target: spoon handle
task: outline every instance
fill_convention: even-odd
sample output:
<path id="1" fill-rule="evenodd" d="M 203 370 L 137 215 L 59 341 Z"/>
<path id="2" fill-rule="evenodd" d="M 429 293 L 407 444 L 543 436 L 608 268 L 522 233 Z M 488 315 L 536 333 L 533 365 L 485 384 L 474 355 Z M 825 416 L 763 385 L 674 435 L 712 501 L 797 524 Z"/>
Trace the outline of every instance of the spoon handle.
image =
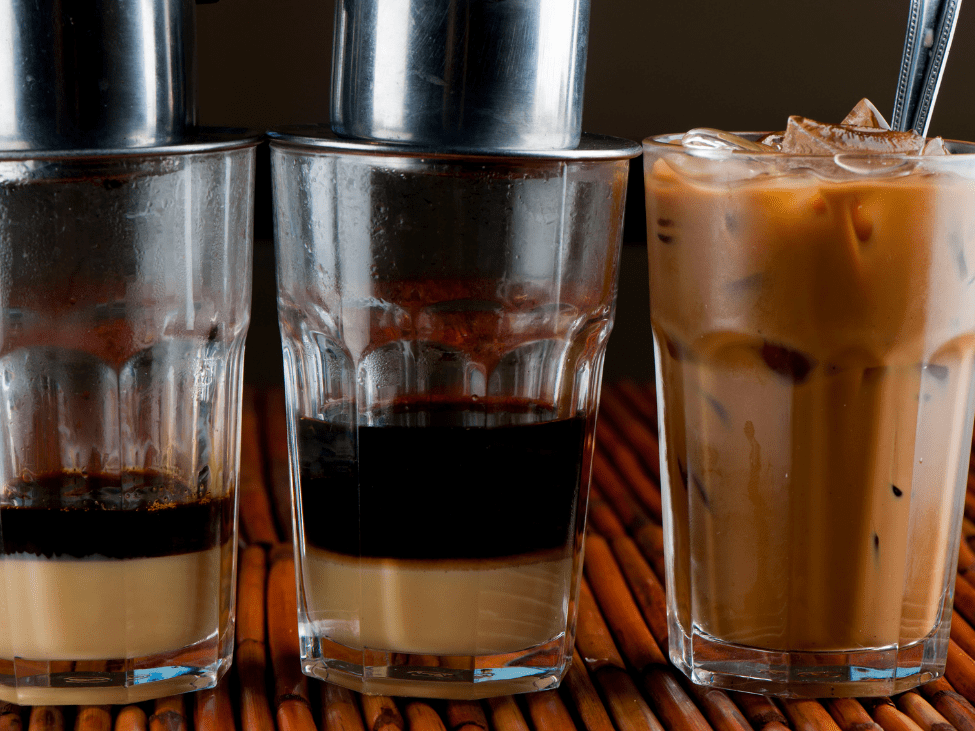
<path id="1" fill-rule="evenodd" d="M 955 30 L 961 0 L 911 0 L 909 16 L 891 126 L 893 130 L 904 131 L 910 130 L 922 135 L 926 135 L 933 106 L 939 89 L 945 62 Z"/>

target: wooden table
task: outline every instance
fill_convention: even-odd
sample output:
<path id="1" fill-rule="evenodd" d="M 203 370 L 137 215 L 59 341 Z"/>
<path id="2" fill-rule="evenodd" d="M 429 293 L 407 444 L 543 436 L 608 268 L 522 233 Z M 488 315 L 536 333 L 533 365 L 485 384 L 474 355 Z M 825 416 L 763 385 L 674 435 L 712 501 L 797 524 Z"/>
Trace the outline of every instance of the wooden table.
<path id="1" fill-rule="evenodd" d="M 604 388 L 598 431 L 576 651 L 570 672 L 560 689 L 472 703 L 366 697 L 303 676 L 299 670 L 293 559 L 291 544 L 289 472 L 282 391 L 247 391 L 243 418 L 237 640 L 233 668 L 218 688 L 131 707 L 0 707 L 0 731 L 61 731 L 67 726 L 79 731 L 190 731 L 275 731 L 397 731 L 513 731 L 577 729 L 581 731 L 787 731 L 975 731 L 975 555 L 969 542 L 975 539 L 975 481 L 969 481 L 946 677 L 891 699 L 782 700 L 694 687 L 667 662 L 661 515 L 655 407 L 650 389 L 629 382 Z"/>

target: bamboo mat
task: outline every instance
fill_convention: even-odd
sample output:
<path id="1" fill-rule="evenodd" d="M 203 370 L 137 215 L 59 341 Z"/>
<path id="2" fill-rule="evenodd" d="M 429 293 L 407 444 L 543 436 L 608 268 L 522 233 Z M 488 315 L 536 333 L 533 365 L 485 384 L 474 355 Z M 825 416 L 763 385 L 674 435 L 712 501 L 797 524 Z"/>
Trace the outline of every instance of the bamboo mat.
<path id="1" fill-rule="evenodd" d="M 946 677 L 890 699 L 782 700 L 694 687 L 667 662 L 662 537 L 655 407 L 651 389 L 627 382 L 604 388 L 598 430 L 576 648 L 572 669 L 558 690 L 473 702 L 432 701 L 363 696 L 303 676 L 299 668 L 284 400 L 282 391 L 247 391 L 243 418 L 240 521 L 242 546 L 239 564 L 236 647 L 233 667 L 218 688 L 128 707 L 0 707 L 0 731 L 208 731 L 572 731 L 944 731 L 975 731 L 975 558 L 970 541 L 975 540 L 975 480 L 970 475 Z"/>

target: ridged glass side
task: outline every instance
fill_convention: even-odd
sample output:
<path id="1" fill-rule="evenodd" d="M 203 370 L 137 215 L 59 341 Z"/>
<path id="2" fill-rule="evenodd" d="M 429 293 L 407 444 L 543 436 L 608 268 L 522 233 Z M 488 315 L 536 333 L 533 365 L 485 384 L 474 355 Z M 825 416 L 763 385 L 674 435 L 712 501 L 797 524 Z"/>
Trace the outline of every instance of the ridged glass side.
<path id="1" fill-rule="evenodd" d="M 943 672 L 972 433 L 975 350 L 975 294 L 968 262 L 975 260 L 975 189 L 969 156 L 918 159 L 900 169 L 865 173 L 825 158 L 807 159 L 781 155 L 706 158 L 648 145 L 646 159 L 652 323 L 656 360 L 672 659 L 697 683 L 794 696 L 884 695 L 919 685 Z"/>
<path id="2" fill-rule="evenodd" d="M 625 163 L 409 161 L 394 157 L 333 155 L 273 149 L 280 323 L 284 350 L 298 562 L 299 630 L 305 672 L 365 692 L 455 698 L 475 698 L 556 686 L 571 659 L 594 426 L 604 348 L 612 324 Z M 540 464 L 552 464 L 551 471 L 527 479 Z"/>
<path id="3" fill-rule="evenodd" d="M 37 176 L 6 185 L 0 193 L 0 254 L 8 264 L 0 289 L 0 471 L 4 487 L 0 497 L 0 597 L 0 699 L 33 704 L 132 702 L 213 685 L 231 661 L 235 589 L 236 517 L 243 352 L 250 305 L 253 150 L 243 149 L 208 153 L 42 163 Z"/>

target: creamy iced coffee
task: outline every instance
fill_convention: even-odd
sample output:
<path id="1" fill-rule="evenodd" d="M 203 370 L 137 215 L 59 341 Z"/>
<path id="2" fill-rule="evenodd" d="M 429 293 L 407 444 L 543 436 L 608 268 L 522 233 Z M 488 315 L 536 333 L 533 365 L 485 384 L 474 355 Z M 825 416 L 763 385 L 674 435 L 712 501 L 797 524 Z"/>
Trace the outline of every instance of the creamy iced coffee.
<path id="1" fill-rule="evenodd" d="M 792 691 L 789 665 L 802 664 L 784 653 L 815 653 L 818 664 L 830 666 L 829 653 L 901 654 L 890 670 L 881 661 L 862 676 L 904 678 L 905 688 L 932 676 L 922 661 L 904 662 L 904 649 L 945 640 L 972 429 L 972 385 L 975 334 L 975 167 L 937 141 L 887 131 L 875 110 L 862 104 L 842 126 L 829 126 L 794 117 L 784 135 L 737 137 L 700 130 L 666 144 L 645 144 L 652 317 L 665 465 L 672 640 L 676 663 L 693 667 L 711 656 L 733 661 L 735 646 L 756 650 L 751 659 L 787 686 L 758 685 L 767 692 Z"/>

